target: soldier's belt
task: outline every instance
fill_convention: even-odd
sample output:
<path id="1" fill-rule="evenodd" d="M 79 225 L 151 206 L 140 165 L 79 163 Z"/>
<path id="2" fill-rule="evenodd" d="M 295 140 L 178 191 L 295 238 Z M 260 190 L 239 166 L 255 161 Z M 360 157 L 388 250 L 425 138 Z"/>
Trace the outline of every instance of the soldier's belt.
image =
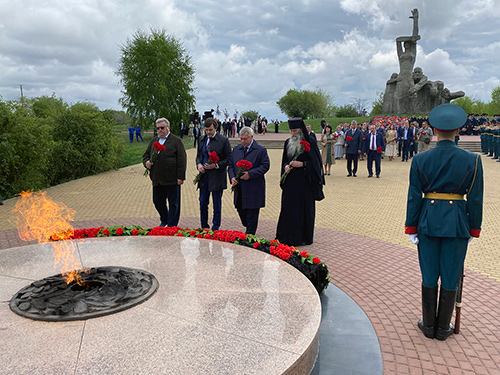
<path id="1" fill-rule="evenodd" d="M 428 199 L 447 200 L 464 200 L 464 196 L 459 194 L 445 193 L 425 193 L 423 197 Z"/>

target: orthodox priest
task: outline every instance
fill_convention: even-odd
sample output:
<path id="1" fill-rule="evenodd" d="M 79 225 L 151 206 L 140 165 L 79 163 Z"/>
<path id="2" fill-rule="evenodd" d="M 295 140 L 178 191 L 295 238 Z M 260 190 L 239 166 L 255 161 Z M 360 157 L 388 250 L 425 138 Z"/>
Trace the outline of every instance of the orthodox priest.
<path id="1" fill-rule="evenodd" d="M 290 129 L 291 137 L 285 141 L 282 159 L 281 177 L 280 184 L 282 191 L 281 210 L 278 222 L 276 238 L 282 243 L 292 246 L 309 245 L 313 243 L 315 212 L 315 201 L 323 199 L 324 176 L 321 156 L 317 144 L 310 139 L 302 118 L 293 118 L 288 121 Z"/>

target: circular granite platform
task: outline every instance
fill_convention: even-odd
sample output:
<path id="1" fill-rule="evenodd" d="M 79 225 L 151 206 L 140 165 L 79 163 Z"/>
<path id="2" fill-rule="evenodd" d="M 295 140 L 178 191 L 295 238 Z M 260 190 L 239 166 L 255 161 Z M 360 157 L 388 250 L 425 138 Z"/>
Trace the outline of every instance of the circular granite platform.
<path id="1" fill-rule="evenodd" d="M 123 266 L 143 269 L 154 274 L 159 281 L 159 289 L 149 300 L 133 308 L 119 313 L 85 321 L 51 323 L 30 320 L 19 316 L 9 310 L 8 301 L 19 289 L 35 280 L 54 274 L 51 244 L 33 245 L 0 251 L 0 335 L 2 372 L 16 374 L 139 374 L 308 374 L 313 368 L 318 352 L 318 332 L 321 320 L 321 306 L 319 296 L 312 285 L 300 272 L 277 258 L 258 251 L 226 243 L 188 238 L 156 237 L 124 237 L 75 241 L 77 254 L 83 267 L 110 266 Z"/>

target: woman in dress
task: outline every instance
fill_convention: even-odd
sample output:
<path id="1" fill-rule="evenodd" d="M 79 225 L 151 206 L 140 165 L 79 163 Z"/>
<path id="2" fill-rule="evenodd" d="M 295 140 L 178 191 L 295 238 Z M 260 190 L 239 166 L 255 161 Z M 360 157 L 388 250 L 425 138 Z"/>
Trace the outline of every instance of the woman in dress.
<path id="1" fill-rule="evenodd" d="M 326 174 L 329 175 L 331 174 L 331 164 L 335 164 L 334 149 L 333 145 L 335 141 L 332 133 L 332 129 L 330 125 L 325 125 L 325 133 L 322 134 L 320 143 L 322 147 L 322 161 L 324 165 Z"/>
<path id="2" fill-rule="evenodd" d="M 339 124 L 337 127 L 336 131 L 333 135 L 336 142 L 334 145 L 334 153 L 335 159 L 341 159 L 343 156 L 345 139 L 345 135 L 343 131 L 342 132 L 342 128 Z"/>
<path id="3" fill-rule="evenodd" d="M 397 151 L 396 141 L 397 139 L 397 130 L 396 132 L 394 121 L 390 123 L 389 128 L 386 132 L 385 137 L 385 144 L 386 146 L 385 155 L 389 157 L 389 161 L 392 161 L 396 155 Z"/>

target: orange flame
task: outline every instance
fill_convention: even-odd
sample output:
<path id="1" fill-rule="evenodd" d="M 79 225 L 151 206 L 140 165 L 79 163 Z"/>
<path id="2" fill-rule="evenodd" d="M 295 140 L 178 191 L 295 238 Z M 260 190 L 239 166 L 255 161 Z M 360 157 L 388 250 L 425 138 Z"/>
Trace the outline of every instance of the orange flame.
<path id="1" fill-rule="evenodd" d="M 66 240 L 72 238 L 74 230 L 70 223 L 73 219 L 76 212 L 66 206 L 62 203 L 56 203 L 46 196 L 46 192 L 42 191 L 33 193 L 28 191 L 20 193 L 20 198 L 17 202 L 13 211 L 18 213 L 17 220 L 17 226 L 19 235 L 22 240 L 29 241 L 35 240 L 39 243 L 45 243 L 51 240 Z M 73 242 L 69 241 L 52 242 L 54 249 L 54 267 L 59 269 L 68 284 L 73 281 L 82 286 L 83 281 L 80 275 L 80 262 L 75 258 L 74 254 L 75 250 Z"/>

